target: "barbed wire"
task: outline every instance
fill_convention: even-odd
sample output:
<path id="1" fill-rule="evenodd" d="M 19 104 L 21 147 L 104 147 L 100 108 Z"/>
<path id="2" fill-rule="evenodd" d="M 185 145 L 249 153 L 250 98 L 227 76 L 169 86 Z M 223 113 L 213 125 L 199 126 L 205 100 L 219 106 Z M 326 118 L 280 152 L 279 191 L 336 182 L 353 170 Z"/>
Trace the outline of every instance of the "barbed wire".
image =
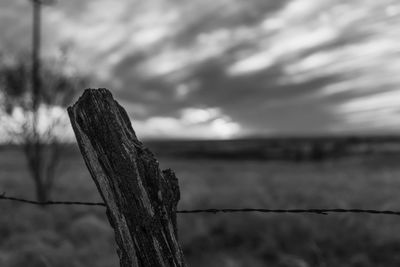
<path id="1" fill-rule="evenodd" d="M 106 206 L 105 203 L 101 202 L 91 202 L 71 201 L 37 201 L 20 198 L 14 197 L 9 197 L 4 194 L 6 193 L 4 193 L 0 195 L 0 200 L 7 200 L 20 202 L 37 205 L 43 206 L 48 205 L 73 205 L 92 206 Z"/>
<path id="2" fill-rule="evenodd" d="M 247 212 L 270 213 L 277 213 L 298 214 L 303 213 L 323 215 L 327 215 L 330 213 L 353 213 L 364 214 L 387 215 L 391 215 L 400 216 L 400 211 L 386 210 L 362 209 L 341 209 L 337 208 L 333 209 L 276 209 L 254 208 L 234 208 L 216 209 L 212 208 L 210 209 L 206 209 L 178 210 L 177 213 L 185 214 L 192 213 L 210 213 L 214 214 L 221 213 L 240 213 Z M 43 206 L 48 205 L 69 205 L 92 206 L 101 206 L 105 207 L 107 205 L 102 202 L 92 202 L 70 201 L 43 201 L 45 202 L 24 199 L 15 197 L 9 197 L 4 193 L 0 195 L 0 200 L 7 200 L 26 203 L 31 204 Z"/>

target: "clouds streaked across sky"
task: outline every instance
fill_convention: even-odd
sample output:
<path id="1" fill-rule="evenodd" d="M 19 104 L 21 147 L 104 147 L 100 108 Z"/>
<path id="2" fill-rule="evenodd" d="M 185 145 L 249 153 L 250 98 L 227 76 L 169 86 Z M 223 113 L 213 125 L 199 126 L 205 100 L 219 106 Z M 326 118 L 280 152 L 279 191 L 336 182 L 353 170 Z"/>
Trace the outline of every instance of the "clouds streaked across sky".
<path id="1" fill-rule="evenodd" d="M 123 0 L 117 1 L 107 0 L 85 1 L 69 0 L 44 9 L 44 51 L 51 56 L 64 43 L 72 44 L 71 59 L 81 68 L 97 75 L 99 79 L 95 86 L 109 87 L 127 109 L 139 134 L 148 137 L 226 138 L 248 135 L 351 133 L 400 133 L 400 2 L 393 0 L 288 0 L 284 1 L 262 0 L 155 0 L 141 1 Z M 30 5 L 24 1 L 4 0 L 0 4 L 0 47 L 7 52 L 30 46 Z"/>

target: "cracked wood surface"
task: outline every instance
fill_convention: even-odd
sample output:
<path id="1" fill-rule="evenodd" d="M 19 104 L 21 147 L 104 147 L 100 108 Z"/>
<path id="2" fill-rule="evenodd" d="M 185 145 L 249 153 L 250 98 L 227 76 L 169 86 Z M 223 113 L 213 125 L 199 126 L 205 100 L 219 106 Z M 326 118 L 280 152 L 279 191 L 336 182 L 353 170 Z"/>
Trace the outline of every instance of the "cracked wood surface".
<path id="1" fill-rule="evenodd" d="M 114 100 L 111 93 L 106 89 L 87 89 L 74 105 L 68 108 L 68 112 L 82 155 L 94 181 L 107 207 L 107 215 L 110 223 L 114 230 L 117 244 L 121 267 L 132 267 L 185 266 L 183 254 L 177 239 L 176 207 L 179 200 L 179 188 L 177 179 L 171 170 L 160 171 L 158 162 L 153 155 L 137 138 L 126 111 Z"/>

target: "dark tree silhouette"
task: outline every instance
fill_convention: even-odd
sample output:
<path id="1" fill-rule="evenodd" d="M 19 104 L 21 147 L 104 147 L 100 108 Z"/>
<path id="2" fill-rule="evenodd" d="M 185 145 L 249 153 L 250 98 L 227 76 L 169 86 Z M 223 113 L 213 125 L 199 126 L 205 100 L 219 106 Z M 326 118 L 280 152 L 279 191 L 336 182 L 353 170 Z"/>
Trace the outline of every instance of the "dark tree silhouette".
<path id="1" fill-rule="evenodd" d="M 32 69 L 26 57 L 21 56 L 6 64 L 4 59 L 0 65 L 0 88 L 2 107 L 0 120 L 6 140 L 21 145 L 28 163 L 28 168 L 35 185 L 36 196 L 39 201 L 48 201 L 54 184 L 56 166 L 59 162 L 61 153 L 61 146 L 65 138 L 63 134 L 69 125 L 64 111 L 66 106 L 70 104 L 77 92 L 83 89 L 89 80 L 88 76 L 67 73 L 65 60 L 56 60 L 43 62 L 39 78 L 41 87 L 37 93 L 32 91 Z M 37 94 L 34 98 L 33 94 Z"/>

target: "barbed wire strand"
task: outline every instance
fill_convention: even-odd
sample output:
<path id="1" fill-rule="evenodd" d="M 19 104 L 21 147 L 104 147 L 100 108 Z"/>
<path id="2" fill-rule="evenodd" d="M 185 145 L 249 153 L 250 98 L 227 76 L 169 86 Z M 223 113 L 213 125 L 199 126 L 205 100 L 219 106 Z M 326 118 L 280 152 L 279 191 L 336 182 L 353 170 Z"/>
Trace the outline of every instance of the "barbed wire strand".
<path id="1" fill-rule="evenodd" d="M 4 195 L 0 195 L 0 200 L 7 200 L 20 202 L 37 205 L 43 206 L 46 205 L 73 205 L 92 206 L 106 206 L 105 203 L 99 202 L 90 202 L 70 201 L 45 201 L 45 202 L 30 200 L 20 198 L 12 197 L 8 197 Z"/>
<path id="2" fill-rule="evenodd" d="M 192 213 L 210 213 L 214 214 L 221 213 L 231 213 L 248 212 L 271 213 L 298 213 L 307 213 L 312 214 L 327 215 L 330 213 L 359 213 L 368 214 L 389 215 L 393 215 L 400 216 L 400 211 L 386 210 L 362 209 L 337 209 L 339 208 L 331 209 L 276 209 L 254 208 L 239 208 L 235 209 L 231 208 L 227 208 L 223 209 L 202 209 L 182 210 L 178 210 L 177 213 L 185 214 Z M 43 202 L 14 197 L 8 197 L 4 193 L 0 195 L 0 200 L 7 200 L 26 203 L 31 204 L 43 206 L 44 205 L 70 205 L 93 206 L 101 206 L 106 207 L 105 203 L 101 202 L 92 202 L 70 201 L 47 201 Z"/>

